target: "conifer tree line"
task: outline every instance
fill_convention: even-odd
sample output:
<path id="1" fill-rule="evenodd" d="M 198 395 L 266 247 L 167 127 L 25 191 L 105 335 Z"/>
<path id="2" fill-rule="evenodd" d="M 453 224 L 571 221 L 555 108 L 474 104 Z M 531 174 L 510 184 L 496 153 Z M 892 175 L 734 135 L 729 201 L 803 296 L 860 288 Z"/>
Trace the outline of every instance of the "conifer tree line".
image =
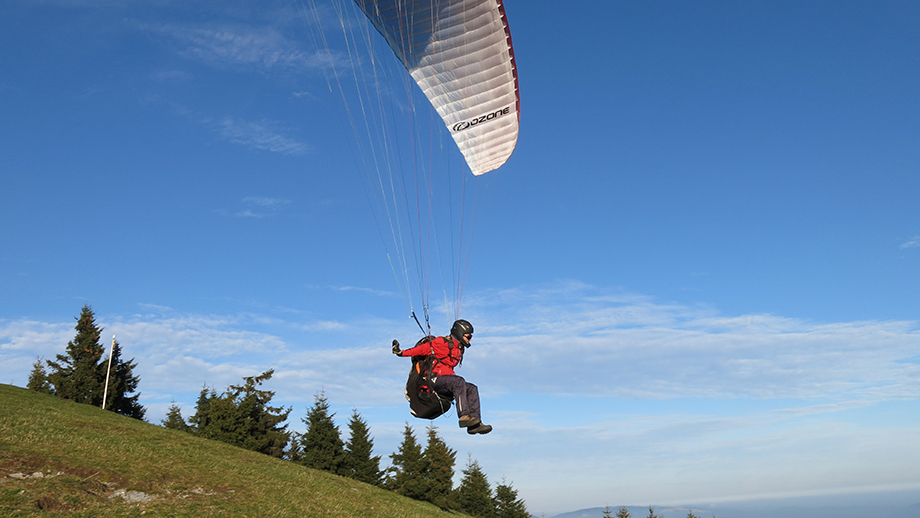
<path id="1" fill-rule="evenodd" d="M 470 458 L 458 488 L 452 487 L 457 454 L 441 438 L 435 426 L 426 427 L 426 444 L 420 443 L 413 429 L 406 423 L 399 450 L 390 455 L 392 465 L 384 470 L 380 467 L 381 456 L 373 454 L 373 440 L 367 423 L 354 408 L 348 423 L 349 434 L 346 442 L 335 423 L 328 400 L 323 392 L 317 394 L 313 405 L 302 420 L 306 427 L 305 433 L 289 432 L 284 424 L 292 409 L 269 406 L 274 392 L 259 390 L 258 386 L 272 377 L 273 369 L 258 376 L 244 378 L 244 385 L 232 386 L 220 394 L 208 387 L 202 388 L 193 415 L 186 421 L 174 402 L 161 424 L 165 427 L 232 444 L 316 469 L 351 478 L 392 491 L 407 497 L 432 503 L 446 509 L 459 511 L 479 518 L 530 518 L 525 504 L 511 484 L 503 481 L 492 489 L 478 462 Z"/>
<path id="2" fill-rule="evenodd" d="M 126 361 L 121 358 L 121 347 L 116 340 L 112 343 L 111 360 L 104 354 L 106 349 L 100 341 L 103 329 L 96 324 L 94 313 L 89 305 L 84 305 L 75 327 L 76 335 L 66 346 L 65 354 L 57 354 L 54 361 L 37 358 L 28 379 L 27 388 L 69 400 L 101 407 L 105 396 L 105 409 L 143 421 L 147 410 L 138 402 L 141 393 L 136 392 L 140 379 L 132 373 L 136 365 L 133 358 Z M 106 376 L 108 372 L 108 384 L 106 388 Z"/>
<path id="3" fill-rule="evenodd" d="M 230 385 L 223 393 L 204 385 L 195 406 L 195 413 L 186 420 L 175 402 L 170 406 L 162 426 L 230 444 L 384 488 L 410 498 L 429 502 L 445 509 L 459 511 L 479 518 L 529 518 L 525 504 L 511 484 L 503 480 L 492 489 L 478 462 L 469 458 L 459 487 L 452 487 L 457 453 L 445 443 L 434 425 L 427 427 L 425 445 L 420 442 L 407 422 L 399 450 L 390 455 L 391 467 L 380 468 L 381 455 L 373 455 L 373 440 L 367 423 L 354 408 L 348 424 L 349 438 L 344 442 L 324 393 L 318 393 L 303 422 L 307 426 L 304 434 L 288 431 L 286 423 L 292 409 L 271 405 L 275 392 L 260 389 L 273 376 L 273 369 L 256 376 L 244 377 L 242 385 Z M 75 327 L 76 335 L 67 345 L 65 354 L 58 354 L 54 361 L 37 358 L 28 380 L 29 389 L 81 403 L 102 406 L 106 372 L 110 369 L 105 409 L 144 421 L 146 410 L 137 402 L 141 393 L 135 393 L 140 379 L 132 373 L 137 363 L 121 359 L 121 346 L 114 340 L 110 367 L 101 338 L 103 329 L 97 325 L 91 306 L 84 305 Z"/>

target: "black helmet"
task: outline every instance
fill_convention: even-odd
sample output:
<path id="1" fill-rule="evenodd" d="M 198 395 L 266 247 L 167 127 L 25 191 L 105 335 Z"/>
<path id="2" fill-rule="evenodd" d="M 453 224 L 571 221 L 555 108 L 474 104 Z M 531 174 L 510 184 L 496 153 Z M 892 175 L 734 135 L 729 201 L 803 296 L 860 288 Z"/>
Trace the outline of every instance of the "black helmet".
<path id="1" fill-rule="evenodd" d="M 465 333 L 472 335 L 474 330 L 471 323 L 461 319 L 454 322 L 450 334 L 453 337 L 461 343 L 466 346 L 470 345 L 469 341 L 464 338 Z"/>

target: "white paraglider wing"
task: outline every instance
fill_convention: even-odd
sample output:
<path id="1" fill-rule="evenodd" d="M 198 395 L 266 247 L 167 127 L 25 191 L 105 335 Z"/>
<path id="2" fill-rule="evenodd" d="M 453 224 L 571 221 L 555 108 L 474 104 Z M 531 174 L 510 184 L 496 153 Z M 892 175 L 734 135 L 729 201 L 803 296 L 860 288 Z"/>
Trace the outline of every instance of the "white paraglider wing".
<path id="1" fill-rule="evenodd" d="M 519 119 L 519 93 L 511 38 L 501 0 L 355 0 L 407 69 L 443 120 L 474 175 L 480 175 L 500 167 L 511 155 L 517 142 Z"/>

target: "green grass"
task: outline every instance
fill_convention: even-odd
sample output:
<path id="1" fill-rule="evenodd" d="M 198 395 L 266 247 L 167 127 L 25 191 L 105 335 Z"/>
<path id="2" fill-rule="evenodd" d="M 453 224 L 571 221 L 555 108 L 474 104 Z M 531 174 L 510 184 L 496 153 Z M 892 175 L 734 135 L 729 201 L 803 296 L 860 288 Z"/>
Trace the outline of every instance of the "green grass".
<path id="1" fill-rule="evenodd" d="M 0 384 L 0 517 L 62 516 L 75 517 L 119 517 L 152 516 L 177 517 L 368 517 L 419 518 L 458 517 L 432 505 L 408 499 L 382 489 L 214 441 L 210 441 L 114 414 L 88 405 L 73 403 L 12 386 Z M 155 499 L 134 504 L 116 495 L 119 490 L 141 492 Z M 16 479 L 8 475 L 18 473 L 30 474 L 41 471 L 43 478 Z"/>

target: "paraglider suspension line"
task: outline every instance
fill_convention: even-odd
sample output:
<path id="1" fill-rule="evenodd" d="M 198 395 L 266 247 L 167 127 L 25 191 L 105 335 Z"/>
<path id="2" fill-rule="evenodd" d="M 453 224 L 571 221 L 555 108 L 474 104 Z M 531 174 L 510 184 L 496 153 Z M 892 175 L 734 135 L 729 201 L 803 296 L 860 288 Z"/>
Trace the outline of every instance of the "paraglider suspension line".
<path id="1" fill-rule="evenodd" d="M 428 316 L 427 308 L 425 308 L 425 317 L 427 330 L 423 327 L 414 311 L 412 311 L 411 316 L 415 321 L 419 327 L 422 332 L 427 336 L 431 334 L 430 332 L 431 328 Z"/>

